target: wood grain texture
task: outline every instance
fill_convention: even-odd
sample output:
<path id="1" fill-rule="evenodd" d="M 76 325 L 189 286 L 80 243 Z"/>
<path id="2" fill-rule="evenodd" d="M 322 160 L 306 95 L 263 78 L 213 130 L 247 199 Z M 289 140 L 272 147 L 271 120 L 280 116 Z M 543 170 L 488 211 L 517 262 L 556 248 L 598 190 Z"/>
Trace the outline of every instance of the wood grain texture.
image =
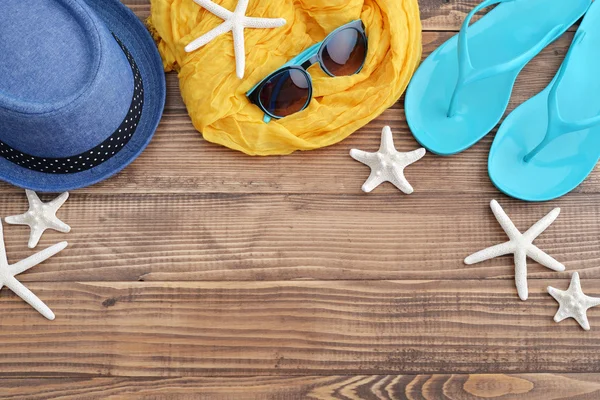
<path id="1" fill-rule="evenodd" d="M 546 292 L 546 286 L 566 287 L 568 280 L 529 280 L 530 296 L 526 303 L 518 299 L 513 282 L 464 280 L 451 281 L 211 282 L 147 282 L 29 283 L 28 287 L 53 309 L 58 318 L 50 324 L 16 296 L 6 293 L 0 298 L 0 374 L 22 376 L 35 371 L 36 376 L 86 375 L 121 376 L 204 376 L 302 374 L 490 373 L 549 372 L 597 372 L 600 361 L 600 308 L 590 309 L 587 314 L 593 330 L 585 333 L 573 319 L 556 324 L 552 319 L 558 305 Z M 583 288 L 590 295 L 600 295 L 600 279 L 584 279 Z"/>
<path id="2" fill-rule="evenodd" d="M 482 1 L 475 0 L 419 0 L 419 5 L 423 29 L 425 31 L 459 31 L 467 14 L 477 5 Z M 472 21 L 476 21 L 479 18 L 476 16 Z"/>
<path id="3" fill-rule="evenodd" d="M 502 197 L 487 178 L 487 155 L 494 133 L 467 151 L 449 158 L 429 155 L 405 171 L 417 192 L 406 197 L 387 184 L 368 196 L 359 191 L 369 169 L 348 157 L 349 148 L 377 149 L 383 125 L 391 125 L 398 149 L 409 150 L 417 147 L 404 118 L 403 100 L 345 141 L 329 148 L 282 157 L 250 157 L 204 141 L 191 123 L 179 93 L 177 75 L 167 74 L 167 101 L 164 117 L 150 146 L 128 169 L 99 185 L 74 192 L 58 215 L 74 228 L 68 235 L 47 231 L 38 249 L 68 239 L 69 249 L 18 277 L 57 313 L 56 321 L 48 322 L 5 288 L 0 293 L 0 398 L 5 399 L 302 399 L 516 399 L 600 399 L 600 307 L 587 312 L 593 329 L 586 333 L 571 319 L 555 325 L 556 302 L 545 292 L 546 286 L 567 287 L 569 273 L 580 270 L 584 292 L 600 297 L 600 175 L 595 170 L 583 185 L 564 198 L 544 204 L 528 204 Z M 535 243 L 567 265 L 567 273 L 554 273 L 530 261 L 529 270 L 530 299 L 524 303 L 517 298 L 510 256 L 471 266 L 461 263 L 467 254 L 506 239 L 489 209 L 490 199 L 497 198 L 520 229 L 526 229 L 556 205 L 564 209 L 556 222 Z M 479 0 L 420 0 L 423 29 L 424 58 L 455 33 L 466 14 Z M 517 81 L 508 112 L 546 86 L 552 79 L 574 35 L 568 33 L 528 64 Z M 27 206 L 23 191 L 0 182 L 0 217 L 24 212 Z M 26 248 L 27 227 L 4 226 L 9 260 L 15 262 L 33 253 Z M 150 16 L 149 0 L 123 0 L 141 19 Z"/>
<path id="4" fill-rule="evenodd" d="M 600 374 L 549 374 L 540 374 L 409 375 L 356 375 L 320 376 L 258 376 L 227 378 L 216 377 L 198 378 L 26 378 L 0 379 L 0 391 L 3 399 L 48 400 L 52 399 L 75 400 L 110 399 L 124 398 L 133 399 L 176 400 L 182 399 L 247 400 L 298 400 L 302 399 L 327 400 L 468 400 L 480 398 L 504 400 L 596 400 L 600 395 Z"/>
<path id="5" fill-rule="evenodd" d="M 489 209 L 490 197 L 485 195 L 423 195 L 418 192 L 410 196 L 391 194 L 342 196 L 328 195 L 89 195 L 74 193 L 57 215 L 73 227 L 69 235 L 47 230 L 39 244 L 40 249 L 66 239 L 70 244 L 67 250 L 22 275 L 22 281 L 116 281 L 217 280 L 360 279 L 466 279 L 471 278 L 514 279 L 513 258 L 508 256 L 469 266 L 462 262 L 469 254 L 508 239 Z M 565 264 L 568 272 L 557 273 L 529 261 L 530 279 L 567 278 L 570 271 L 579 270 L 583 278 L 600 278 L 600 197 L 596 195 L 572 195 L 550 203 L 530 204 L 501 197 L 500 201 L 517 226 L 523 232 L 555 206 L 563 207 L 561 215 L 534 243 Z M 33 253 L 26 246 L 29 230 L 27 226 L 5 226 L 8 260 L 15 262 Z M 24 194 L 0 194 L 0 215 L 13 215 L 27 210 Z"/>

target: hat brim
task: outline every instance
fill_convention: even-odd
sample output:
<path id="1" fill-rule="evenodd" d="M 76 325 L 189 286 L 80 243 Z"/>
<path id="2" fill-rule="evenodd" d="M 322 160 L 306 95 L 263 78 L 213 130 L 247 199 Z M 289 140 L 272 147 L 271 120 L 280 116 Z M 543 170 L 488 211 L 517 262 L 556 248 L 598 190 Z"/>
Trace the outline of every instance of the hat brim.
<path id="1" fill-rule="evenodd" d="M 137 158 L 150 142 L 162 116 L 166 95 L 166 85 L 162 62 L 153 39 L 139 18 L 128 8 L 118 0 L 85 0 L 88 5 L 106 25 L 124 44 L 133 56 L 140 71 L 144 86 L 144 104 L 142 114 L 134 135 L 124 148 L 107 161 L 89 170 L 71 174 L 51 174 L 33 171 L 16 165 L 4 158 L 0 158 L 0 179 L 16 186 L 42 192 L 58 192 L 77 189 L 95 184 L 108 178 L 122 170 Z"/>

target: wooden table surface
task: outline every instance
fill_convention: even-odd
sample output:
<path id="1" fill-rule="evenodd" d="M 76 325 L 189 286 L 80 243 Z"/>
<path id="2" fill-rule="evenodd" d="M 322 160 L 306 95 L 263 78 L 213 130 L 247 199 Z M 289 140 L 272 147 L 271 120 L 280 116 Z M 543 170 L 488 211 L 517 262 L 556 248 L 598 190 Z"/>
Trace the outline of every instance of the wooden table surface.
<path id="1" fill-rule="evenodd" d="M 402 101 L 346 140 L 329 148 L 282 157 L 254 158 L 205 142 L 192 126 L 179 93 L 176 74 L 169 74 L 165 114 L 154 140 L 140 158 L 118 176 L 93 187 L 73 192 L 58 216 L 73 227 L 70 235 L 47 231 L 38 249 L 67 239 L 70 248 L 20 276 L 21 280 L 52 308 L 58 317 L 48 322 L 6 288 L 0 294 L 0 397 L 13 399 L 86 398 L 329 399 L 600 399 L 600 307 L 587 312 L 593 329 L 585 333 L 572 319 L 556 324 L 552 319 L 558 305 L 544 290 L 549 285 L 566 289 L 572 271 L 580 271 L 584 292 L 600 296 L 600 175 L 596 172 L 571 194 L 550 203 L 529 204 L 502 196 L 488 180 L 486 161 L 493 134 L 463 153 L 450 157 L 428 155 L 405 172 L 416 193 L 406 197 L 387 183 L 367 196 L 359 190 L 370 170 L 347 155 L 350 148 L 377 149 L 382 126 L 391 124 L 398 149 L 411 150 L 417 147 L 405 121 Z M 467 267 L 462 261 L 466 255 L 506 239 L 488 206 L 492 198 L 498 199 L 519 229 L 526 229 L 555 206 L 563 207 L 560 217 L 535 243 L 566 265 L 567 273 L 555 273 L 529 260 L 529 301 L 521 302 L 515 292 L 513 263 L 510 256 Z M 454 33 L 476 0 L 422 0 L 424 57 Z M 510 109 L 541 90 L 553 77 L 574 34 L 568 33 L 525 67 L 514 90 Z M 28 227 L 5 227 L 8 260 L 14 262 L 33 253 L 26 246 Z M 23 212 L 27 206 L 23 190 L 0 183 L 0 217 Z M 142 18 L 151 12 L 147 0 L 124 1 Z"/>

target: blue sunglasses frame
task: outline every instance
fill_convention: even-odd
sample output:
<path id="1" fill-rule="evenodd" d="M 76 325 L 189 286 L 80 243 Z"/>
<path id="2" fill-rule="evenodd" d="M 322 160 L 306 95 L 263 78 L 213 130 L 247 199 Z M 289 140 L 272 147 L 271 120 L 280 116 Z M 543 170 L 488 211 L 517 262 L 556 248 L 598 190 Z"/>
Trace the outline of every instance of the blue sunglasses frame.
<path id="1" fill-rule="evenodd" d="M 366 61 L 366 56 L 368 52 L 368 40 L 362 20 L 358 19 L 353 21 L 338 28 L 333 31 L 322 41 L 311 46 L 266 77 L 245 94 L 251 102 L 259 107 L 264 113 L 263 122 L 268 123 L 273 119 L 280 119 L 285 117 L 278 116 L 271 113 L 263 106 L 260 100 L 260 93 L 267 82 L 276 75 L 288 70 L 295 70 L 301 73 L 306 77 L 308 84 L 308 97 L 306 102 L 299 112 L 307 108 L 312 99 L 313 86 L 311 77 L 307 70 L 313 65 L 318 63 L 323 71 L 331 77 L 336 77 L 324 65 L 322 56 L 326 46 L 333 36 L 342 31 L 348 29 L 355 29 L 363 38 L 365 45 L 365 58 L 355 74 L 359 73 L 362 69 Z"/>

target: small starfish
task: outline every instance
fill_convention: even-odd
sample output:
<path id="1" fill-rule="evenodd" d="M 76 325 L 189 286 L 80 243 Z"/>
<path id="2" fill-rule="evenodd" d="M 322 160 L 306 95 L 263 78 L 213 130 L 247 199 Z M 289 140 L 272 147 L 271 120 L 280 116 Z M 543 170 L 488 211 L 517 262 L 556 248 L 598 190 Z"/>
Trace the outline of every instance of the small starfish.
<path id="1" fill-rule="evenodd" d="M 220 25 L 189 43 L 185 48 L 185 52 L 192 52 L 205 45 L 222 34 L 232 31 L 234 46 L 234 51 L 236 62 L 236 73 L 239 79 L 243 79 L 245 68 L 245 55 L 244 28 L 275 28 L 280 27 L 286 24 L 286 20 L 282 18 L 265 18 L 249 17 L 245 16 L 249 0 L 239 0 L 235 10 L 232 12 L 215 3 L 210 0 L 194 0 L 197 4 L 225 21 Z"/>
<path id="2" fill-rule="evenodd" d="M 0 221 L 0 290 L 4 285 L 12 291 L 35 309 L 45 317 L 50 320 L 54 320 L 55 316 L 53 312 L 34 294 L 16 279 L 15 276 L 39 264 L 61 251 L 67 247 L 67 242 L 61 242 L 31 256 L 15 264 L 9 265 L 6 254 L 3 236 L 2 225 Z"/>
<path id="3" fill-rule="evenodd" d="M 412 194 L 413 188 L 404 176 L 404 168 L 420 159 L 425 155 L 426 151 L 423 147 L 410 152 L 398 152 L 394 146 L 392 132 L 390 126 L 385 126 L 382 131 L 381 143 L 378 152 L 371 153 L 355 149 L 350 150 L 350 156 L 356 160 L 370 167 L 371 169 L 371 174 L 363 185 L 362 190 L 368 193 L 384 182 L 390 182 L 400 190 L 406 194 Z"/>
<path id="4" fill-rule="evenodd" d="M 56 213 L 61 206 L 65 203 L 69 196 L 68 192 L 62 193 L 60 196 L 48 203 L 43 203 L 34 191 L 26 190 L 26 194 L 29 202 L 29 209 L 26 213 L 19 215 L 6 217 L 5 220 L 8 224 L 27 225 L 31 228 L 31 232 L 28 247 L 32 249 L 36 247 L 42 235 L 46 229 L 53 229 L 67 234 L 71 230 L 70 226 L 66 224 L 56 217 Z"/>
<path id="5" fill-rule="evenodd" d="M 527 277 L 527 265 L 526 258 L 528 256 L 542 265 L 550 269 L 557 271 L 565 271 L 565 266 L 541 250 L 532 243 L 541 233 L 553 223 L 560 213 L 560 208 L 556 208 L 549 213 L 531 227 L 523 234 L 518 230 L 496 200 L 492 200 L 490 206 L 496 218 L 510 240 L 506 242 L 482 250 L 467 257 L 464 261 L 468 265 L 477 263 L 508 254 L 514 254 L 515 270 L 515 280 L 518 293 L 521 300 L 527 300 L 528 296 Z"/>
<path id="6" fill-rule="evenodd" d="M 582 290 L 578 273 L 574 271 L 569 288 L 565 291 L 559 290 L 550 286 L 547 287 L 548 292 L 559 304 L 559 308 L 553 319 L 557 323 L 567 318 L 574 318 L 584 330 L 590 330 L 590 326 L 587 317 L 586 312 L 589 308 L 600 305 L 600 298 L 596 298 L 585 295 Z"/>

